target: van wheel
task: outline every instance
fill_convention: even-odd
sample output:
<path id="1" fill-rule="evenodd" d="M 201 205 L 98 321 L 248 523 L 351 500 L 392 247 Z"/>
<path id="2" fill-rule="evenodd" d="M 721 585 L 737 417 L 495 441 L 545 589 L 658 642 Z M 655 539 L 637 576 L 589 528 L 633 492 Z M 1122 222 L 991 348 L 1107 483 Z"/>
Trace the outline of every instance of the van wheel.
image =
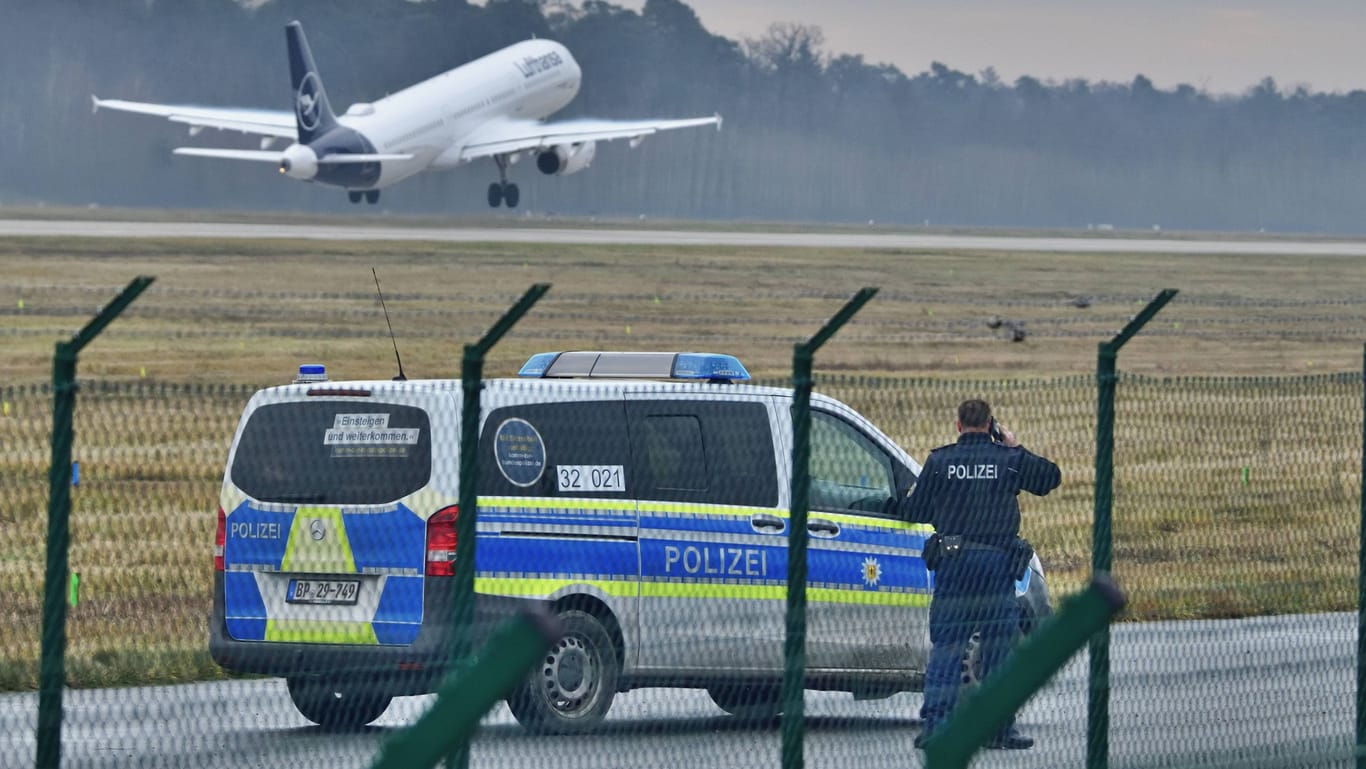
<path id="1" fill-rule="evenodd" d="M 567 610 L 558 614 L 565 631 L 563 636 L 554 644 L 527 678 L 507 699 L 508 706 L 519 723 L 529 731 L 536 733 L 563 734 L 589 731 L 603 720 L 616 693 L 620 671 L 617 652 L 613 645 L 610 634 L 598 618 L 581 610 Z"/>
<path id="2" fill-rule="evenodd" d="M 370 723 L 378 718 L 389 706 L 393 697 L 363 690 L 345 687 L 329 680 L 313 677 L 291 677 L 286 680 L 289 694 L 297 710 L 307 719 L 325 728 L 332 729 L 355 729 Z"/>
<path id="3" fill-rule="evenodd" d="M 781 686 L 760 684 L 736 684 L 712 687 L 707 690 L 714 703 L 723 710 L 741 720 L 754 722 L 770 720 L 782 712 Z"/>

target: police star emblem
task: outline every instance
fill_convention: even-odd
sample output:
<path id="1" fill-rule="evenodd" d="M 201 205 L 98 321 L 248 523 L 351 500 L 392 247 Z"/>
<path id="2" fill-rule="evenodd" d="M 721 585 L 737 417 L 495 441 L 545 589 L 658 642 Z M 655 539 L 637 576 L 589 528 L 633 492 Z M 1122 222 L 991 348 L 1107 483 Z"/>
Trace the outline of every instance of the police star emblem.
<path id="1" fill-rule="evenodd" d="M 869 557 L 864 559 L 862 566 L 862 577 L 865 584 L 871 587 L 876 587 L 882 575 L 882 567 L 875 558 Z"/>

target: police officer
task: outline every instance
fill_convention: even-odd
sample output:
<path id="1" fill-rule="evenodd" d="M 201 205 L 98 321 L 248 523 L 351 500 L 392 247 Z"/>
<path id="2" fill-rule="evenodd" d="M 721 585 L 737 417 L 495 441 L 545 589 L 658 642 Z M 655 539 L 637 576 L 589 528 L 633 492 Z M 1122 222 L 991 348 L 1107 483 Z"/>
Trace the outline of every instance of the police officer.
<path id="1" fill-rule="evenodd" d="M 931 451 L 911 495 L 897 502 L 901 516 L 913 522 L 933 524 L 937 536 L 926 546 L 926 564 L 934 569 L 934 593 L 930 610 L 930 635 L 933 646 L 926 674 L 922 719 L 925 727 L 914 742 L 918 748 L 946 721 L 956 702 L 962 662 L 972 635 L 980 632 L 982 675 L 988 674 L 1003 662 L 1020 624 L 1013 584 L 1027 566 L 1029 545 L 1019 538 L 1020 513 L 1016 497 L 1020 490 L 1043 496 L 1059 485 L 1061 477 L 1058 465 L 1023 448 L 1012 432 L 993 420 L 989 404 L 982 400 L 966 400 L 958 407 L 958 441 Z M 987 746 L 1005 749 L 1027 749 L 1035 742 L 1017 731 L 1012 718 Z"/>

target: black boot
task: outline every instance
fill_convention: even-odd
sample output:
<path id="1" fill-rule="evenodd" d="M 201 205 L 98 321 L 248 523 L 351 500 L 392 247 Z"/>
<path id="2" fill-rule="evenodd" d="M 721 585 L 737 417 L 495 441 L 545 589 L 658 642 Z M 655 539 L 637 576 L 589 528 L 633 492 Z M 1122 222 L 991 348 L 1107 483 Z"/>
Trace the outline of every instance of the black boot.
<path id="1" fill-rule="evenodd" d="M 995 736 L 985 746 L 994 749 L 1015 750 L 1030 749 L 1034 744 L 1034 739 L 1020 734 L 1015 728 L 1011 727 Z"/>

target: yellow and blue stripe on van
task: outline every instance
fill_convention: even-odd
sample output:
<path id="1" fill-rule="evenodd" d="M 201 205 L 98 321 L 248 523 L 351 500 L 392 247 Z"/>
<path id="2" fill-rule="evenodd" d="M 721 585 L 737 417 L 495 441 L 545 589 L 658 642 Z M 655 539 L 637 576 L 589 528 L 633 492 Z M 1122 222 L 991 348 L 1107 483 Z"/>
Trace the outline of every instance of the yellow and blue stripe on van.
<path id="1" fill-rule="evenodd" d="M 636 503 L 632 501 L 506 497 L 480 499 L 477 591 L 481 593 L 525 597 L 549 597 L 575 585 L 590 585 L 608 595 L 713 599 L 782 600 L 786 597 L 787 511 L 777 509 L 682 503 Z M 931 586 L 920 553 L 931 528 L 865 516 L 819 513 L 811 516 L 837 522 L 841 528 L 839 539 L 810 538 L 808 598 L 816 602 L 920 606 L 928 605 Z M 757 516 L 782 522 L 772 533 L 760 533 L 751 522 Z"/>
<path id="2" fill-rule="evenodd" d="M 552 498 L 493 497 L 480 499 L 476 592 L 494 595 L 544 599 L 585 584 L 610 596 L 746 600 L 784 600 L 786 591 L 788 513 L 784 510 L 716 505 Z M 225 617 L 230 635 L 237 640 L 359 644 L 411 644 L 422 623 L 426 521 L 402 503 L 378 510 L 303 506 L 290 511 L 257 508 L 246 500 L 228 515 L 225 555 Z M 818 603 L 928 606 L 931 587 L 920 553 L 930 528 L 865 516 L 812 513 L 841 526 L 839 539 L 812 538 L 808 556 L 808 600 Z M 381 590 L 370 614 L 357 607 L 286 607 L 287 574 L 336 576 L 360 575 Z M 772 533 L 759 533 L 752 522 L 757 516 L 782 522 Z"/>
<path id="3" fill-rule="evenodd" d="M 291 511 L 258 508 L 246 500 L 228 514 L 224 556 L 225 618 L 229 635 L 238 640 L 365 644 L 409 644 L 416 638 L 422 622 L 422 576 L 425 563 L 425 520 L 401 503 L 380 509 L 301 506 Z M 289 578 L 284 575 L 360 576 L 364 588 L 380 590 L 357 606 L 311 606 L 285 609 Z"/>

